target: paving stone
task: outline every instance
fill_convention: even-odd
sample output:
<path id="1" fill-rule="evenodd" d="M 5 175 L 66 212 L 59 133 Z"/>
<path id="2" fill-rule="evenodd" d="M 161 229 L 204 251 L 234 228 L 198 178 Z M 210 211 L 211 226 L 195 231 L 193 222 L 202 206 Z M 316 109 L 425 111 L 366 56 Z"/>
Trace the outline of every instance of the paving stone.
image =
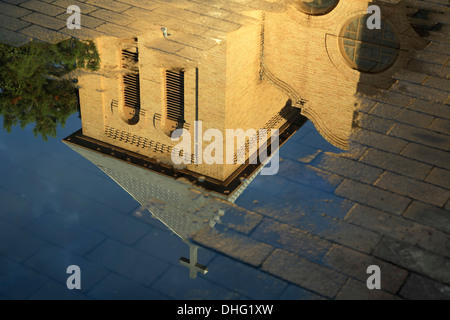
<path id="1" fill-rule="evenodd" d="M 2 0 L 11 4 L 18 4 L 28 1 L 26 0 Z"/>
<path id="2" fill-rule="evenodd" d="M 64 9 L 60 7 L 52 5 L 52 4 L 43 3 L 42 1 L 36 0 L 31 0 L 20 4 L 21 7 L 26 8 L 33 11 L 43 13 L 49 16 L 53 17 L 58 15 L 66 11 L 68 9 Z"/>
<path id="3" fill-rule="evenodd" d="M 81 32 L 81 30 L 85 31 L 90 30 L 88 31 L 93 31 L 88 28 L 95 28 L 105 23 L 105 20 L 95 18 L 86 14 L 82 14 L 80 20 L 81 29 L 72 29 L 64 28 L 70 31 L 76 31 Z M 68 17 L 67 13 L 55 17 L 62 20 L 66 23 Z M 60 30 L 61 32 L 65 30 Z"/>
<path id="4" fill-rule="evenodd" d="M 370 99 L 366 97 L 366 98 L 361 99 L 360 104 L 358 108 L 358 111 L 369 113 L 374 109 L 377 104 L 382 103 L 373 99 Z"/>
<path id="5" fill-rule="evenodd" d="M 400 288 L 406 279 L 408 272 L 391 264 L 385 262 L 368 255 L 340 246 L 334 245 L 330 250 L 324 260 L 324 265 L 329 267 L 349 276 L 357 279 L 365 283 L 370 274 L 367 273 L 367 268 L 372 265 L 376 265 L 380 267 L 381 273 L 381 287 L 383 290 L 391 292 L 395 294 Z"/>
<path id="6" fill-rule="evenodd" d="M 320 214 L 324 213 L 330 216 L 340 218 L 344 217 L 353 204 L 343 198 L 331 193 L 325 192 L 324 191 L 297 183 L 289 183 L 285 191 L 281 194 L 274 195 L 274 201 L 280 209 L 284 209 L 287 215 L 291 214 L 298 215 L 293 212 L 306 212 Z M 291 207 L 294 211 L 288 213 Z"/>
<path id="7" fill-rule="evenodd" d="M 251 236 L 256 239 L 269 244 L 277 248 L 282 248 L 282 249 L 316 262 L 320 263 L 323 258 L 331 247 L 331 243 L 328 241 L 286 224 L 279 223 L 271 219 L 266 218 L 256 229 Z"/>
<path id="8" fill-rule="evenodd" d="M 450 235 L 447 234 L 438 230 L 432 229 L 434 228 L 429 228 L 427 234 L 423 237 L 419 239 L 418 244 L 419 247 L 426 249 L 434 253 L 439 254 L 448 258 L 450 258 Z"/>
<path id="9" fill-rule="evenodd" d="M 428 86 L 441 90 L 450 91 L 450 80 L 441 78 L 440 77 L 436 77 L 432 76 L 434 77 L 429 77 L 423 84 L 424 86 Z M 442 56 L 446 58 L 448 59 L 448 56 Z"/>
<path id="10" fill-rule="evenodd" d="M 409 70 L 416 72 L 422 73 L 428 75 L 433 75 L 439 77 L 443 77 L 443 78 L 447 77 L 448 73 L 441 65 L 426 62 L 413 59 L 407 64 L 406 68 Z"/>
<path id="11" fill-rule="evenodd" d="M 450 195 L 450 191 L 444 189 L 421 181 L 389 172 L 385 172 L 375 184 L 377 186 L 386 190 L 389 190 L 401 195 L 407 196 L 421 201 L 439 206 L 443 206 L 446 202 Z"/>
<path id="12" fill-rule="evenodd" d="M 131 8 L 123 12 L 129 15 L 135 17 L 140 20 L 148 22 L 150 24 L 157 24 L 166 23 L 171 21 L 171 17 L 167 15 L 160 14 L 156 14 L 155 12 L 143 9 L 139 7 L 131 7 Z M 144 2 L 139 0 L 135 0 L 138 1 L 142 6 L 146 3 L 148 4 L 149 2 Z M 163 5 L 160 3 L 158 3 L 158 6 Z M 207 30 L 206 26 L 203 31 Z M 155 4 L 154 2 L 151 3 Z"/>
<path id="13" fill-rule="evenodd" d="M 440 42 L 436 42 L 432 41 L 434 42 L 430 42 L 428 46 L 426 48 L 427 51 L 439 53 L 444 54 L 448 54 L 449 51 L 450 53 L 450 45 L 445 43 Z"/>
<path id="14" fill-rule="evenodd" d="M 138 283 L 129 280 L 116 274 L 111 274 L 99 283 L 91 290 L 86 294 L 91 298 L 99 300 L 167 300 L 168 297 L 151 289 L 145 287 Z"/>
<path id="15" fill-rule="evenodd" d="M 287 283 L 257 269 L 250 267 L 235 260 L 219 255 L 208 267 L 209 271 L 206 278 L 211 281 L 221 285 L 231 291 L 235 291 L 247 298 L 259 300 L 274 300 L 284 291 L 287 286 Z"/>
<path id="16" fill-rule="evenodd" d="M 31 41 L 32 39 L 33 38 L 8 30 L 4 29 L 0 29 L 0 42 L 6 44 L 18 47 L 27 43 Z"/>
<path id="17" fill-rule="evenodd" d="M 356 226 L 340 220 L 333 228 L 328 228 L 317 234 L 320 236 L 326 238 L 326 239 L 355 249 L 364 252 L 368 253 L 372 252 L 374 248 L 380 239 L 380 235 L 374 232 L 367 229 Z"/>
<path id="18" fill-rule="evenodd" d="M 397 106 L 379 102 L 375 105 L 371 111 L 370 109 L 370 114 L 373 114 L 383 118 L 390 119 L 395 119 L 397 115 L 401 112 L 402 108 L 401 108 Z"/>
<path id="19" fill-rule="evenodd" d="M 288 188 L 295 188 L 299 184 L 323 191 L 333 193 L 336 188 L 342 181 L 342 177 L 328 171 L 308 165 L 303 165 L 302 163 L 288 159 L 283 159 L 280 165 L 279 173 L 275 177 L 269 176 L 263 176 L 260 178 L 254 180 L 250 186 L 253 188 L 253 183 L 258 183 L 260 180 L 264 187 L 260 189 L 267 190 L 268 185 L 273 186 L 272 180 L 275 180 L 274 188 L 278 189 L 277 193 L 281 194 L 287 191 Z M 272 179 L 278 177 L 283 179 Z M 290 183 L 291 181 L 296 184 Z M 270 180 L 270 183 L 266 183 Z"/>
<path id="20" fill-rule="evenodd" d="M 12 260 L 0 255 L 0 294 L 3 295 L 9 299 L 17 299 L 21 300 L 26 298 L 35 292 L 44 285 L 48 280 L 48 278 Z"/>
<path id="21" fill-rule="evenodd" d="M 67 9 L 69 6 L 74 5 L 78 6 L 81 11 L 83 21 L 86 15 L 93 11 L 98 9 L 98 7 L 93 6 L 81 1 L 75 0 L 57 0 L 50 3 L 53 5 L 61 7 Z M 66 11 L 66 17 L 70 17 L 68 16 Z"/>
<path id="22" fill-rule="evenodd" d="M 443 187 L 447 189 L 450 189 L 450 171 L 434 167 L 431 171 L 425 180 L 426 181 L 433 184 Z"/>
<path id="23" fill-rule="evenodd" d="M 425 85 L 414 84 L 402 81 L 398 81 L 397 83 L 393 85 L 391 89 L 397 91 L 404 93 L 409 96 L 414 97 L 425 99 L 434 102 L 439 102 L 443 103 L 448 97 L 448 93 L 442 90 L 440 90 L 429 87 L 423 86 Z"/>
<path id="24" fill-rule="evenodd" d="M 86 257 L 94 262 L 102 265 L 109 269 L 140 283 L 145 286 L 149 285 L 163 273 L 167 268 L 168 264 L 156 258 L 150 256 L 140 251 L 111 239 L 108 239 L 88 254 Z"/>
<path id="25" fill-rule="evenodd" d="M 380 234 L 387 235 L 391 237 L 423 248 L 435 253 L 445 256 L 450 256 L 450 236 L 437 230 L 414 222 L 401 217 L 396 216 L 368 207 L 362 206 L 358 204 L 354 208 L 348 215 L 348 221 L 355 224 L 374 231 Z"/>
<path id="26" fill-rule="evenodd" d="M 449 137 L 433 131 L 425 129 L 419 128 L 397 123 L 388 134 L 396 137 L 401 138 L 431 147 L 441 149 L 446 151 L 450 150 L 449 147 Z"/>
<path id="27" fill-rule="evenodd" d="M 397 216 L 372 208 L 357 204 L 349 214 L 347 218 L 349 222 L 369 229 L 374 231 L 409 243 L 414 245 L 417 244 L 420 238 L 425 236 L 430 230 L 430 229 L 421 225 Z"/>
<path id="28" fill-rule="evenodd" d="M 402 152 L 401 155 L 423 162 L 440 167 L 450 170 L 450 153 L 440 150 L 425 146 L 413 143 L 409 143 Z"/>
<path id="29" fill-rule="evenodd" d="M 17 227 L 5 221 L 0 221 L 0 253 L 17 261 L 22 261 L 26 259 L 32 255 L 45 245 L 46 245 L 46 242 L 40 238 L 32 234 L 28 231 Z"/>
<path id="30" fill-rule="evenodd" d="M 21 227 L 25 226 L 43 215 L 47 213 L 47 209 L 42 207 L 40 204 L 36 203 L 25 198 L 14 192 L 1 188 L 0 189 L 0 202 L 3 208 L 3 212 L 1 213 L 0 218 L 12 223 L 17 226 Z"/>
<path id="31" fill-rule="evenodd" d="M 3 2 L 0 2 L 0 12 L 6 15 L 13 17 L 19 18 L 31 13 L 32 11 L 29 10 L 21 7 Z"/>
<path id="32" fill-rule="evenodd" d="M 189 254 L 189 248 L 187 244 L 182 241 L 182 239 L 177 236 L 170 230 L 165 230 L 163 231 L 155 228 L 147 234 L 140 240 L 136 243 L 134 247 L 171 264 L 178 265 L 180 257 L 187 257 Z M 199 247 L 198 252 L 198 259 L 201 264 L 208 266 L 209 262 L 217 255 L 215 253 L 203 247 Z"/>
<path id="33" fill-rule="evenodd" d="M 400 72 L 395 75 L 394 76 L 395 79 L 402 80 L 414 83 L 421 84 L 427 77 L 428 76 L 421 73 L 415 72 L 408 70 L 401 70 Z"/>
<path id="34" fill-rule="evenodd" d="M 148 10 L 152 10 L 164 5 L 164 4 L 157 2 L 151 1 L 131 0 L 118 0 L 133 7 L 130 9 L 129 10 L 133 9 L 134 7 L 138 7 L 134 9 L 137 9 L 142 10 L 141 8 L 147 9 Z"/>
<path id="35" fill-rule="evenodd" d="M 384 237 L 378 245 L 374 253 L 375 256 L 407 269 L 421 274 L 443 283 L 448 284 L 450 283 L 450 261 L 438 255 L 403 242 L 386 237 Z"/>
<path id="36" fill-rule="evenodd" d="M 259 266 L 272 251 L 273 247 L 264 243 L 259 242 L 249 237 L 231 230 L 218 230 L 216 228 L 208 230 L 200 230 L 193 238 L 193 240 L 203 246 L 208 247 L 252 265 L 255 266 Z"/>
<path id="37" fill-rule="evenodd" d="M 80 294 L 78 290 L 69 290 L 66 286 L 59 283 L 53 281 L 49 281 L 46 285 L 41 288 L 35 293 L 28 297 L 29 300 L 89 300 L 89 298 L 84 295 Z"/>
<path id="38" fill-rule="evenodd" d="M 54 213 L 49 213 L 26 227 L 26 229 L 43 238 L 69 251 L 81 256 L 90 251 L 105 239 L 104 236 L 87 227 L 82 225 L 75 221 L 61 216 Z"/>
<path id="39" fill-rule="evenodd" d="M 404 217 L 414 220 L 420 223 L 434 228 L 445 232 L 450 234 L 450 216 L 448 211 L 417 201 L 413 201 L 404 214 Z"/>
<path id="40" fill-rule="evenodd" d="M 383 171 L 381 169 L 366 165 L 357 161 L 341 157 L 337 157 L 330 155 L 323 155 L 323 157 L 315 162 L 318 167 L 351 179 L 370 184 L 374 182 L 380 176 Z"/>
<path id="41" fill-rule="evenodd" d="M 90 40 L 106 36 L 106 34 L 95 30 L 86 28 L 78 29 L 71 29 L 65 28 L 59 31 L 61 32 L 61 33 L 77 39 L 84 40 Z"/>
<path id="42" fill-rule="evenodd" d="M 128 214 L 140 207 L 140 204 L 131 196 L 111 179 L 106 175 L 103 172 L 101 176 L 92 175 L 87 179 L 88 183 L 85 183 L 81 189 L 80 186 L 70 186 L 72 193 L 81 197 L 88 199 L 92 206 L 95 202 L 99 202 L 115 210 Z M 97 190 L 102 190 L 102 192 L 98 194 Z"/>
<path id="43" fill-rule="evenodd" d="M 85 210 L 79 217 L 79 222 L 109 237 L 114 238 L 123 242 L 126 244 L 133 244 L 144 236 L 151 229 L 148 225 L 129 215 L 119 212 L 101 204 L 97 203 Z"/>
<path id="44" fill-rule="evenodd" d="M 393 137 L 385 135 L 371 131 L 365 130 L 360 130 L 351 137 L 354 141 L 363 145 L 390 152 L 396 154 L 400 153 L 407 144 L 407 141 Z"/>
<path id="45" fill-rule="evenodd" d="M 87 292 L 108 274 L 108 271 L 104 268 L 68 251 L 49 244 L 43 248 L 25 262 L 26 266 L 40 273 L 44 274 L 64 287 L 68 291 L 66 284 L 67 278 L 71 275 L 66 272 L 68 267 L 71 265 L 76 265 L 80 267 L 81 275 L 81 289 L 76 291 L 83 294 Z"/>
<path id="46" fill-rule="evenodd" d="M 395 123 L 394 121 L 389 119 L 376 116 L 372 114 L 363 113 L 359 113 L 358 118 L 358 125 L 362 128 L 366 130 L 377 132 L 382 134 L 386 134 L 392 127 Z"/>
<path id="47" fill-rule="evenodd" d="M 18 19 L 18 18 L 11 17 L 0 13 L 0 26 L 3 28 L 10 29 L 8 30 L 14 31 L 19 30 L 29 25 L 30 24 L 26 22 Z"/>
<path id="48" fill-rule="evenodd" d="M 408 109 L 419 111 L 423 113 L 439 117 L 441 118 L 450 119 L 450 114 L 448 111 L 448 106 L 444 104 L 438 103 L 432 103 L 428 101 L 421 99 L 415 99 L 408 107 Z"/>
<path id="49" fill-rule="evenodd" d="M 349 279 L 337 296 L 335 300 L 399 300 L 399 298 L 392 294 L 385 291 L 376 289 L 372 290 L 368 289 L 366 283 L 351 279 Z"/>
<path id="50" fill-rule="evenodd" d="M 34 25 L 38 25 L 55 31 L 65 28 L 66 28 L 66 21 L 65 21 L 45 15 L 40 13 L 35 12 L 22 18 L 24 20 Z"/>
<path id="51" fill-rule="evenodd" d="M 418 112 L 406 109 L 405 109 L 398 115 L 397 120 L 400 122 L 410 125 L 418 127 L 426 128 L 432 123 L 435 118 L 433 116 Z"/>
<path id="52" fill-rule="evenodd" d="M 340 196 L 345 197 L 356 202 L 380 209 L 387 212 L 400 215 L 407 207 L 411 201 L 407 198 L 375 187 L 360 183 L 352 180 L 346 179 L 336 190 L 336 194 Z"/>
<path id="53" fill-rule="evenodd" d="M 402 107 L 409 105 L 411 103 L 412 99 L 411 97 L 401 93 L 390 91 L 383 91 L 373 99 L 380 102 L 381 102 L 390 104 Z"/>
<path id="54" fill-rule="evenodd" d="M 123 26 L 129 25 L 131 23 L 136 19 L 133 17 L 122 13 L 118 13 L 110 10 L 100 9 L 93 12 L 89 15 L 91 16 L 98 19 L 106 21 Z"/>
<path id="55" fill-rule="evenodd" d="M 317 148 L 306 145 L 300 145 L 292 138 L 287 141 L 280 150 L 280 157 L 285 158 L 285 157 L 305 163 L 309 163 L 321 152 Z"/>
<path id="56" fill-rule="evenodd" d="M 323 295 L 331 298 L 335 297 L 346 280 L 345 276 L 334 271 L 314 263 L 308 260 L 282 250 L 276 249 L 267 259 L 261 268 L 265 271 L 280 277 L 295 284 Z"/>
<path id="57" fill-rule="evenodd" d="M 437 118 L 436 117 L 434 121 L 429 128 L 434 131 L 448 135 L 450 135 L 450 121 L 445 119 Z"/>
<path id="58" fill-rule="evenodd" d="M 447 54 L 442 54 L 434 52 L 430 52 L 429 50 L 422 50 L 418 52 L 417 52 L 415 56 L 416 59 L 424 61 L 428 63 L 433 63 L 443 65 L 447 62 L 449 58 Z"/>
<path id="59" fill-rule="evenodd" d="M 430 279 L 414 273 L 412 273 L 406 282 L 399 294 L 401 296 L 407 299 L 416 300 L 450 300 L 450 286 L 447 286 Z"/>
<path id="60" fill-rule="evenodd" d="M 130 5 L 128 5 L 122 2 L 116 1 L 113 2 L 108 0 L 87 0 L 86 3 L 92 5 L 97 6 L 102 8 L 106 8 L 113 11 L 122 12 L 130 8 Z"/>
<path id="61" fill-rule="evenodd" d="M 375 149 L 369 149 L 365 155 L 361 159 L 362 162 L 381 168 L 401 174 L 406 176 L 411 177 L 418 179 L 424 179 L 431 170 L 431 166 L 420 162 L 397 155 L 379 150 Z"/>
<path id="62" fill-rule="evenodd" d="M 93 205 L 95 202 L 92 200 L 71 190 L 69 190 L 62 188 L 54 189 L 52 191 L 47 193 L 45 197 L 42 201 L 37 201 L 40 203 L 46 208 L 50 211 L 71 219 L 78 219 L 80 212 Z M 31 201 L 36 201 L 36 195 L 32 195 L 34 196 L 28 197 Z M 52 184 L 45 186 L 48 188 L 54 188 Z M 50 198 L 48 195 L 48 193 L 52 195 Z"/>
<path id="63" fill-rule="evenodd" d="M 261 215 L 256 213 L 237 206 L 228 206 L 224 211 L 224 215 L 220 219 L 219 223 L 227 227 L 232 228 L 240 232 L 245 234 L 249 234 L 263 219 Z"/>
<path id="64" fill-rule="evenodd" d="M 365 252 L 370 252 L 379 239 L 379 235 L 371 231 L 349 224 L 338 218 L 336 216 L 344 217 L 353 205 L 353 203 L 340 201 L 335 203 L 323 201 L 322 203 L 313 201 L 308 205 L 304 205 L 302 197 L 293 194 L 290 201 L 283 201 L 271 199 L 270 197 L 256 197 L 260 200 L 257 204 L 253 204 L 252 210 L 259 212 L 264 215 L 270 217 L 317 236 L 352 247 Z M 305 197 L 305 202 L 310 201 Z M 309 195 L 307 191 L 304 195 Z M 328 204 L 323 207 L 323 203 Z"/>
<path id="65" fill-rule="evenodd" d="M 198 24 L 207 26 L 212 29 L 230 32 L 239 29 L 240 25 L 220 19 L 207 16 L 208 15 L 200 14 L 190 11 L 176 8 L 172 7 L 162 6 L 153 11 L 157 14 L 161 14 L 169 16 L 174 17 L 181 20 L 194 21 Z"/>
<path id="66" fill-rule="evenodd" d="M 300 287 L 292 285 L 289 285 L 289 286 L 283 293 L 279 298 L 279 300 L 325 300 L 327 299 L 323 297 L 309 291 Z"/>
<path id="67" fill-rule="evenodd" d="M 70 37 L 66 35 L 47 28 L 44 28 L 40 26 L 36 25 L 32 25 L 30 26 L 25 28 L 21 30 L 20 29 L 20 33 L 26 36 L 29 36 L 42 41 L 54 44 L 58 43 L 69 38 Z"/>
<path id="68" fill-rule="evenodd" d="M 186 279 L 188 276 L 188 270 L 186 270 L 180 266 L 181 267 L 170 267 L 152 286 L 152 288 L 158 291 L 163 292 L 173 299 L 180 300 L 191 300 L 195 299 L 206 300 L 238 300 L 241 296 L 237 293 L 226 289 L 208 280 L 207 276 L 203 276 L 199 275 L 196 279 Z"/>

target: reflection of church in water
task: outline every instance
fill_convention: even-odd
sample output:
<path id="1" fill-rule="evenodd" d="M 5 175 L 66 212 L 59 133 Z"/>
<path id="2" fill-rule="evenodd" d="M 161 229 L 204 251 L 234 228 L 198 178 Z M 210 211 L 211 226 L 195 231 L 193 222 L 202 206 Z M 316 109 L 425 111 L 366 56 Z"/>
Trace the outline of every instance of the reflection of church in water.
<path id="1" fill-rule="evenodd" d="M 252 1 L 231 2 L 219 8 L 198 5 L 180 10 L 174 1 L 166 5 L 182 12 L 178 18 L 155 23 L 143 33 L 129 39 L 101 38 L 96 40 L 102 63 L 102 70 L 97 74 L 84 75 L 79 79 L 82 123 L 82 129 L 63 140 L 72 148 L 101 169 L 182 239 L 186 240 L 201 228 L 213 226 L 262 168 L 262 164 L 222 164 L 210 165 L 199 162 L 199 156 L 207 145 L 199 143 L 204 131 L 211 128 L 218 129 L 225 133 L 225 129 L 280 129 L 280 145 L 299 129 L 306 118 L 310 119 L 323 137 L 337 147 L 346 149 L 359 100 L 356 94 L 386 89 L 392 84 L 392 77 L 408 60 L 413 49 L 421 44 L 407 21 L 402 6 L 378 1 L 382 13 L 381 30 L 370 30 L 366 27 L 368 0 L 297 0 L 278 3 L 262 8 L 248 6 Z M 178 128 L 188 130 L 192 137 L 191 154 L 183 153 L 187 163 L 184 167 L 172 167 L 171 154 L 177 142 L 171 141 L 171 133 Z M 196 263 L 196 247 L 191 244 L 191 259 L 181 258 L 180 263 L 191 265 L 191 278 L 206 268 Z M 234 160 L 242 153 L 249 159 L 249 138 L 241 145 L 235 145 Z M 190 12 L 203 15 L 204 21 L 190 21 Z"/>

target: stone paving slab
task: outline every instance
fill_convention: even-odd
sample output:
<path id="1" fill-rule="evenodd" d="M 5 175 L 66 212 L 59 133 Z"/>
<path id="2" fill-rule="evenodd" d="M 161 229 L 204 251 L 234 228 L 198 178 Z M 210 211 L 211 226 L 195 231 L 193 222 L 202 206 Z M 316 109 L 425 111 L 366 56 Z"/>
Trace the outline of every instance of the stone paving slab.
<path id="1" fill-rule="evenodd" d="M 162 274 L 164 273 L 167 268 L 167 264 L 156 260 L 136 249 L 130 247 L 109 238 L 85 257 L 95 262 L 103 265 L 109 269 L 121 274 L 126 274 L 128 278 L 138 282 L 145 286 L 149 285 Z"/>
<path id="2" fill-rule="evenodd" d="M 349 279 L 337 296 L 335 300 L 399 300 L 400 298 L 394 295 L 382 290 L 368 290 L 366 284 L 357 280 Z"/>
<path id="3" fill-rule="evenodd" d="M 104 36 L 127 38 L 139 36 L 149 28 L 159 28 L 165 26 L 178 32 L 173 35 L 173 39 L 183 40 L 185 44 L 205 51 L 218 44 L 214 41 L 204 42 L 214 37 L 210 35 L 206 40 L 199 35 L 210 30 L 220 31 L 227 33 L 240 28 L 242 24 L 253 20 L 240 12 L 242 11 L 257 10 L 267 6 L 266 1 L 255 1 L 250 5 L 231 7 L 224 9 L 213 7 L 207 2 L 203 5 L 194 1 L 181 1 L 167 3 L 163 1 L 149 0 L 142 1 L 132 0 L 115 1 L 111 0 L 77 0 L 73 1 L 63 0 L 30 0 L 19 2 L 1 1 L 0 6 L 0 12 L 4 15 L 4 19 L 0 19 L 0 27 L 9 29 L 10 33 L 0 32 L 0 42 L 19 46 L 33 39 L 53 43 L 72 37 L 84 40 Z M 71 5 L 77 5 L 82 12 L 81 23 L 82 28 L 70 30 L 66 26 L 66 20 L 70 17 L 66 9 Z M 149 27 L 142 28 L 145 24 Z"/>
<path id="4" fill-rule="evenodd" d="M 316 264 L 308 260 L 282 250 L 276 249 L 264 263 L 261 269 L 281 278 L 318 293 L 331 298 L 335 297 L 345 282 L 347 278 L 343 275 L 329 269 Z"/>
<path id="5" fill-rule="evenodd" d="M 62 248 L 49 244 L 40 250 L 34 255 L 25 261 L 24 265 L 31 269 L 48 277 L 61 286 L 67 291 L 66 283 L 68 275 L 67 275 L 66 270 L 69 265 L 67 264 L 70 260 L 70 264 L 78 265 L 82 271 L 82 285 L 79 293 L 84 294 L 95 286 L 110 273 L 106 268 L 105 268 L 93 263 L 78 255 L 73 254 Z M 46 290 L 50 290 L 48 287 Z"/>
<path id="6" fill-rule="evenodd" d="M 53 281 L 49 281 L 42 287 L 26 299 L 33 300 L 89 300 L 88 297 L 76 291 L 71 290 L 67 290 L 66 286 Z"/>
<path id="7" fill-rule="evenodd" d="M 0 255 L 0 294 L 4 295 L 8 299 L 24 299 L 26 298 L 48 282 L 48 278 L 12 260 Z"/>
<path id="8" fill-rule="evenodd" d="M 91 290 L 87 294 L 87 296 L 93 299 L 104 300 L 167 300 L 168 296 L 160 293 L 136 283 L 116 274 L 112 273 L 99 283 Z"/>
<path id="9" fill-rule="evenodd" d="M 430 279 L 414 273 L 412 273 L 400 291 L 400 295 L 408 299 L 419 300 L 450 300 L 450 287 L 439 283 Z"/>
<path id="10" fill-rule="evenodd" d="M 103 235 L 90 229 L 90 228 L 84 226 L 75 221 L 66 218 L 54 213 L 48 213 L 31 224 L 26 227 L 26 229 L 44 239 L 54 244 L 58 244 L 63 248 L 78 255 L 82 256 L 94 248 L 106 238 Z M 83 239 L 78 236 L 81 234 L 85 235 Z"/>

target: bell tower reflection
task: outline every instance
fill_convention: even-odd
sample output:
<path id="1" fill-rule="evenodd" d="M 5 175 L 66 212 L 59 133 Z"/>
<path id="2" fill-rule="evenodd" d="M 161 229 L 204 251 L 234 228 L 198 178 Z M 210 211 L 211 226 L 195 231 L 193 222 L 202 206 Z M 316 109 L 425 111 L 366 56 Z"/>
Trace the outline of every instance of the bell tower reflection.
<path id="1" fill-rule="evenodd" d="M 82 75 L 79 79 L 82 128 L 65 139 L 64 143 L 98 167 L 142 205 L 138 214 L 150 214 L 167 226 L 190 247 L 190 257 L 180 257 L 180 264 L 189 268 L 191 278 L 196 278 L 198 273 L 205 274 L 208 268 L 199 263 L 197 257 L 198 247 L 190 241 L 191 236 L 203 228 L 213 228 L 238 197 L 264 166 L 263 162 L 250 163 L 251 152 L 247 146 L 249 137 L 234 148 L 236 160 L 238 150 L 245 150 L 245 163 L 206 164 L 199 161 L 197 153 L 203 153 L 207 145 L 198 144 L 204 133 L 196 130 L 218 129 L 225 136 L 226 129 L 275 129 L 280 131 L 279 146 L 297 131 L 306 120 L 291 104 L 285 94 L 267 82 L 260 82 L 259 63 L 259 44 L 257 39 L 245 44 L 254 53 L 236 60 L 235 51 L 228 49 L 233 45 L 245 45 L 241 36 L 251 31 L 258 33 L 260 26 L 257 22 L 231 34 L 226 44 L 211 43 L 187 58 L 167 52 L 167 45 L 174 45 L 160 32 L 149 33 L 130 40 L 103 38 L 95 40 L 101 59 L 101 69 L 99 73 Z M 193 154 L 184 156 L 192 161 L 182 166 L 174 165 L 171 158 L 172 149 L 178 144 L 171 139 L 173 131 L 181 128 L 185 130 L 193 137 L 191 144 Z M 260 143 L 269 157 L 274 152 L 270 136 Z M 239 83 L 230 82 L 229 78 L 247 82 L 244 87 Z M 171 37 L 176 38 L 176 29 L 171 29 Z M 238 66 L 225 61 L 240 61 Z M 252 150 L 259 154 L 262 150 Z M 249 96 L 243 101 L 243 95 Z M 248 70 L 241 69 L 247 65 Z"/>

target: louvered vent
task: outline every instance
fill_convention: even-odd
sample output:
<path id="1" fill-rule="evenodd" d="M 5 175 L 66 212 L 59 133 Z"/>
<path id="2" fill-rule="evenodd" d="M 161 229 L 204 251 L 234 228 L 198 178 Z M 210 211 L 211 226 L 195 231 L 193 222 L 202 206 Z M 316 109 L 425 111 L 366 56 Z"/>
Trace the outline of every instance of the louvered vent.
<path id="1" fill-rule="evenodd" d="M 135 73 L 137 74 L 130 74 L 126 75 L 123 77 L 124 87 L 124 103 L 126 107 L 136 109 L 138 109 L 135 111 L 139 113 L 140 105 L 140 92 L 139 73 Z"/>
<path id="2" fill-rule="evenodd" d="M 130 124 L 138 124 L 141 104 L 140 99 L 140 91 L 139 70 L 138 66 L 139 58 L 137 43 L 137 38 L 132 43 L 128 44 L 126 48 L 122 49 L 122 68 L 129 72 L 123 76 L 124 102 L 123 114 L 126 121 Z"/>
<path id="3" fill-rule="evenodd" d="M 166 71 L 166 99 L 167 115 L 167 119 L 174 121 L 178 123 L 184 123 L 184 71 L 176 72 L 170 71 Z"/>

